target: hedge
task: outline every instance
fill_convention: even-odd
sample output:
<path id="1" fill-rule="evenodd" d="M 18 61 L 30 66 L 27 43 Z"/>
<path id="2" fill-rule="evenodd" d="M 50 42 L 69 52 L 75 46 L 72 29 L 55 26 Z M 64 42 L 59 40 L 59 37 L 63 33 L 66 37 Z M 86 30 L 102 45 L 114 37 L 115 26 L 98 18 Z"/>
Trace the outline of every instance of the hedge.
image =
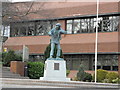
<path id="1" fill-rule="evenodd" d="M 80 65 L 79 71 L 78 71 L 76 79 L 80 81 L 84 81 L 91 82 L 92 78 L 92 75 L 88 73 L 85 72 L 82 65 L 81 67 Z"/>
<path id="2" fill-rule="evenodd" d="M 110 72 L 106 75 L 106 79 L 108 79 L 109 83 L 112 83 L 112 80 L 117 79 L 119 77 L 118 73 L 114 72 Z"/>
<path id="3" fill-rule="evenodd" d="M 97 71 L 97 82 L 102 82 L 105 78 L 106 80 L 106 75 L 109 73 L 105 70 L 99 69 Z M 95 78 L 95 73 L 93 76 L 93 82 Z"/>
<path id="4" fill-rule="evenodd" d="M 44 71 L 44 64 L 40 62 L 28 62 L 28 77 L 31 79 L 40 79 L 38 78 L 43 77 Z"/>

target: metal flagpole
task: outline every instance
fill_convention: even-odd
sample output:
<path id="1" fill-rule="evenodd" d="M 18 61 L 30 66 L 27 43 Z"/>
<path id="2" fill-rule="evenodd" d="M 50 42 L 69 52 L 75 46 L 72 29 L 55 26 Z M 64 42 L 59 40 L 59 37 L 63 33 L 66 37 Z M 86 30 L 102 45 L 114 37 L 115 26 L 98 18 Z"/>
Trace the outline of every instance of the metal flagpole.
<path id="1" fill-rule="evenodd" d="M 97 0 L 97 15 L 96 20 L 97 18 L 96 23 L 96 34 L 95 47 L 95 84 L 97 81 L 97 56 L 98 52 L 97 54 L 98 50 L 97 51 L 98 47 L 97 49 L 98 45 L 98 19 L 99 7 L 99 0 Z"/>

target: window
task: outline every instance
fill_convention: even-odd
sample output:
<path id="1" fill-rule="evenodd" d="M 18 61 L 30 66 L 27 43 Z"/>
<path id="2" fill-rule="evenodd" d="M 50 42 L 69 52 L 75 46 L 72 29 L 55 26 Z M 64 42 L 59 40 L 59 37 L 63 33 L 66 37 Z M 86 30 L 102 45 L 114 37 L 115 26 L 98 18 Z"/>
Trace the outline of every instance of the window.
<path id="1" fill-rule="evenodd" d="M 81 19 L 81 29 L 82 33 L 87 33 L 88 32 L 87 29 L 87 19 Z"/>
<path id="2" fill-rule="evenodd" d="M 40 21 L 36 23 L 36 35 L 48 35 L 48 31 L 52 29 L 54 26 L 56 21 Z"/>
<path id="3" fill-rule="evenodd" d="M 111 67 L 109 66 L 103 66 L 103 68 L 101 69 L 107 70 L 111 70 Z"/>
<path id="4" fill-rule="evenodd" d="M 113 16 L 112 20 L 113 18 L 112 22 L 113 20 L 112 25 L 113 32 L 114 31 L 118 31 L 119 24 L 120 20 L 119 22 L 120 18 L 120 16 Z"/>
<path id="5" fill-rule="evenodd" d="M 67 33 L 70 34 L 84 33 L 89 33 L 94 32 L 95 26 L 96 20 L 95 22 L 96 18 L 88 18 L 86 19 L 77 19 L 71 20 L 67 20 Z"/>
<path id="6" fill-rule="evenodd" d="M 44 32 L 45 27 L 43 23 L 39 23 L 37 26 L 37 35 L 44 35 L 45 33 L 44 34 L 45 30 Z"/>
<path id="7" fill-rule="evenodd" d="M 19 36 L 19 29 L 15 27 L 14 30 L 14 34 L 11 36 Z"/>
<path id="8" fill-rule="evenodd" d="M 80 33 L 81 32 L 80 27 L 80 19 L 75 19 L 74 22 L 73 26 L 74 34 L 76 33 Z"/>
<path id="9" fill-rule="evenodd" d="M 114 71 L 118 71 L 118 66 L 113 66 L 112 69 Z"/>
<path id="10" fill-rule="evenodd" d="M 27 35 L 29 36 L 34 35 L 34 26 L 30 26 L 28 27 L 28 31 Z"/>
<path id="11" fill-rule="evenodd" d="M 97 66 L 97 69 L 101 69 L 101 66 Z M 95 66 L 93 66 L 94 71 L 95 70 Z"/>
<path id="12" fill-rule="evenodd" d="M 3 36 L 5 36 L 9 37 L 10 27 L 11 26 L 3 26 L 1 32 L 2 30 L 1 34 L 2 32 Z"/>
<path id="13" fill-rule="evenodd" d="M 77 70 L 79 69 L 81 63 L 80 59 L 74 58 L 72 60 L 72 69 Z"/>
<path id="14" fill-rule="evenodd" d="M 67 34 L 72 34 L 72 28 L 73 26 L 72 25 L 73 21 L 71 20 L 67 20 Z"/>
<path id="15" fill-rule="evenodd" d="M 68 55 L 70 54 L 66 55 L 64 55 L 65 61 L 66 59 L 67 69 L 74 70 L 78 70 L 80 66 L 81 65 L 85 66 L 84 69 L 87 70 L 89 69 L 89 56 L 87 55 L 73 54 Z"/>
<path id="16" fill-rule="evenodd" d="M 26 36 L 26 28 L 25 27 L 21 27 L 20 30 L 20 36 Z"/>
<path id="17" fill-rule="evenodd" d="M 109 16 L 105 17 L 99 17 L 98 30 L 100 32 L 109 32 L 118 31 L 119 17 L 120 16 Z"/>
<path id="18" fill-rule="evenodd" d="M 52 29 L 53 27 L 54 25 L 55 27 L 56 21 L 49 21 L 45 20 L 47 21 L 43 21 L 31 22 L 23 22 L 13 23 L 12 22 L 11 27 L 12 25 L 11 30 L 12 28 L 11 32 L 11 36 L 28 36 L 43 35 L 48 35 L 48 31 Z"/>
<path id="19" fill-rule="evenodd" d="M 67 20 L 67 33 L 70 34 L 85 33 L 94 33 L 96 29 L 96 18 L 85 18 L 83 19 L 79 19 Z M 119 21 L 119 16 L 106 16 L 102 17 L 99 17 L 98 20 L 98 32 L 109 32 L 118 31 Z"/>
<path id="20" fill-rule="evenodd" d="M 110 70 L 117 70 L 118 64 L 118 55 L 98 55 L 97 64 L 99 66 L 101 66 L 101 69 Z M 95 62 L 95 58 L 94 60 L 95 56 L 93 54 L 92 58 L 93 62 L 93 68 L 94 70 Z"/>

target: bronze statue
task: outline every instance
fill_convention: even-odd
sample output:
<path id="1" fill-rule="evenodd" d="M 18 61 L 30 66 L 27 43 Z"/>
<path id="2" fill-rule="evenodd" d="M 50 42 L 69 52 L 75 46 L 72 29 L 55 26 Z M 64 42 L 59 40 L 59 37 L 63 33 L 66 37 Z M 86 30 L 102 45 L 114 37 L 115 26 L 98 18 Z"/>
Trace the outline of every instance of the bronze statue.
<path id="1" fill-rule="evenodd" d="M 57 55 L 56 59 L 61 59 L 60 56 L 61 47 L 60 46 L 61 34 L 67 34 L 67 32 L 61 28 L 61 24 L 59 23 L 57 23 L 55 27 L 56 28 L 51 29 L 48 34 L 49 34 L 50 37 L 51 35 L 51 45 L 50 58 L 48 59 L 52 59 L 53 57 L 53 56 L 55 45 L 57 45 Z"/>

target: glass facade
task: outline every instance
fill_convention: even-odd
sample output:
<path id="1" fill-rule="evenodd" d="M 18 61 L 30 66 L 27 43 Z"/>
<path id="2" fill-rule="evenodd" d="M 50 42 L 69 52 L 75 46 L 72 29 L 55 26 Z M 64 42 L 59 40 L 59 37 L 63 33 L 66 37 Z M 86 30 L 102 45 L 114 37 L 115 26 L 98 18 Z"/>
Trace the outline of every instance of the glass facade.
<path id="1" fill-rule="evenodd" d="M 67 33 L 70 34 L 85 33 L 94 33 L 96 29 L 96 18 L 86 18 L 82 19 L 77 19 L 67 20 L 66 26 L 67 26 L 66 30 L 67 28 Z M 118 31 L 119 21 L 119 16 L 108 16 L 104 17 L 99 17 L 98 22 L 98 32 L 111 32 Z"/>
<path id="2" fill-rule="evenodd" d="M 29 55 L 29 61 L 34 61 L 32 62 L 36 61 L 39 61 L 44 62 L 44 55 Z"/>
<path id="3" fill-rule="evenodd" d="M 11 28 L 10 35 L 11 37 L 15 37 L 18 36 L 16 37 L 23 36 L 35 36 L 44 35 L 48 35 L 48 31 L 53 28 L 53 27 L 56 23 L 56 21 L 49 21 L 45 20 L 47 21 L 42 21 L 30 22 L 26 22 L 12 23 Z"/>
<path id="4" fill-rule="evenodd" d="M 67 69 L 72 70 L 78 70 L 81 64 L 83 66 L 85 70 L 94 70 L 95 66 L 95 55 L 91 54 L 66 54 L 65 53 L 64 58 L 66 61 L 66 63 Z M 112 71 L 118 71 L 118 55 L 110 55 L 106 54 L 102 55 L 104 54 L 99 54 L 98 56 L 97 65 L 97 69 L 102 69 Z M 30 61 L 39 61 L 44 63 L 45 62 L 44 55 L 30 55 Z"/>
<path id="5" fill-rule="evenodd" d="M 64 57 L 67 63 L 67 69 L 74 70 L 78 70 L 81 64 L 82 65 L 83 65 L 85 70 L 94 70 L 95 62 L 95 56 L 93 55 L 84 55 L 78 54 L 74 55 L 76 54 L 72 54 L 70 55 L 69 53 L 68 55 L 64 55 Z M 99 53 L 98 57 L 97 68 L 100 69 L 109 70 L 113 71 L 117 71 L 118 69 L 118 55 L 107 55 L 109 54 L 105 55 L 100 55 Z"/>
<path id="6" fill-rule="evenodd" d="M 46 20 L 42 21 L 43 20 L 39 21 L 34 21 L 26 22 L 12 23 L 11 28 L 10 26 L 11 31 L 10 29 L 10 35 L 11 37 L 20 36 L 35 36 L 44 35 L 48 35 L 48 31 L 54 27 L 57 22 L 57 20 Z M 87 18 L 83 17 L 85 18 L 75 19 L 70 19 L 66 21 L 66 30 L 68 34 L 73 34 L 88 33 L 95 33 L 96 27 L 96 18 L 92 18 L 92 17 Z M 120 20 L 119 16 L 105 16 L 107 17 L 103 16 L 105 17 L 99 17 L 98 22 L 98 32 L 111 32 L 118 31 L 119 22 Z"/>

